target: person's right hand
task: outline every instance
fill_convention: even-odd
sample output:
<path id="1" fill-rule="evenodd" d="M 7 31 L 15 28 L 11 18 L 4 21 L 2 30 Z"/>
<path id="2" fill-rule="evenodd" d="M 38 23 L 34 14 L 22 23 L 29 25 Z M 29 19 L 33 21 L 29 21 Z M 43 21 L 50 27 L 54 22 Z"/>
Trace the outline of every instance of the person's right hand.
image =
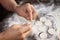
<path id="1" fill-rule="evenodd" d="M 3 40 L 25 40 L 25 38 L 29 36 L 31 32 L 31 25 L 27 24 L 23 24 L 25 25 L 14 25 L 6 30 L 7 31 L 3 32 L 4 38 Z"/>

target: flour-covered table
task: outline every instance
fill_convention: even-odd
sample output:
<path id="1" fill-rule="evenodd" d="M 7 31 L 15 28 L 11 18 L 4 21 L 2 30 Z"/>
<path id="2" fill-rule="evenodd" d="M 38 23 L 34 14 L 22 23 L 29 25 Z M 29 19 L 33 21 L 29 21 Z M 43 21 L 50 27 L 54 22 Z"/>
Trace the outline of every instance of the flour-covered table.
<path id="1" fill-rule="evenodd" d="M 20 24 L 31 23 L 32 27 L 32 32 L 31 36 L 30 36 L 27 38 L 25 39 L 30 40 L 59 40 L 60 37 L 58 36 L 59 32 L 59 20 L 58 22 L 59 18 L 58 15 L 60 15 L 59 12 L 60 14 L 60 8 L 56 8 L 58 7 L 53 4 L 49 6 L 47 6 L 43 4 L 36 4 L 38 5 L 34 5 L 34 6 L 36 9 L 38 13 L 38 16 L 39 20 L 34 20 L 31 22 L 28 21 L 24 18 L 19 16 L 15 13 L 10 17 L 5 20 L 4 23 L 5 21 L 5 26 L 3 27 L 9 27 L 13 25 L 14 24 Z"/>

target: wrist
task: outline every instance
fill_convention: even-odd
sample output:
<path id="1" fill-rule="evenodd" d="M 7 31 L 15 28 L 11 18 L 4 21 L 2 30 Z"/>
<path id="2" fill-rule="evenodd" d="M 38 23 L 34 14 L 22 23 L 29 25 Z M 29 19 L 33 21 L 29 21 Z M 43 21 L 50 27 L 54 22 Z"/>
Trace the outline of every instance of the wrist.
<path id="1" fill-rule="evenodd" d="M 20 16 L 21 16 L 20 12 L 21 14 L 21 7 L 22 6 L 18 5 L 14 8 L 14 12 L 18 14 Z"/>
<path id="2" fill-rule="evenodd" d="M 0 40 L 6 40 L 5 34 L 3 32 L 1 33 L 0 34 Z"/>
<path id="3" fill-rule="evenodd" d="M 14 12 L 17 12 L 18 11 L 18 7 L 20 7 L 20 5 L 18 5 L 14 7 Z"/>

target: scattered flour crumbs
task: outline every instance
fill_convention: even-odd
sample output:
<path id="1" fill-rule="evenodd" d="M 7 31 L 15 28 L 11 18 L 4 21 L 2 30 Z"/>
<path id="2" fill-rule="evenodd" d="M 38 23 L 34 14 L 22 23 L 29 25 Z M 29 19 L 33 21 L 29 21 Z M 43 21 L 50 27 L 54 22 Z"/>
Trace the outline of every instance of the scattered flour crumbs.
<path id="1" fill-rule="evenodd" d="M 49 6 L 47 6 L 43 4 L 37 4 L 39 5 L 34 5 L 34 6 L 36 9 L 39 15 L 38 16 L 40 20 L 35 21 L 34 19 L 31 23 L 32 27 L 32 32 L 31 36 L 26 39 L 29 40 L 59 40 L 60 38 L 59 34 L 60 30 L 60 10 L 59 6 L 56 6 L 53 4 Z M 15 12 L 11 17 L 7 18 L 4 22 L 5 22 L 5 26 L 4 27 L 6 27 L 6 26 L 9 27 L 13 25 L 14 24 L 23 24 L 28 23 L 30 22 L 25 19 L 25 18 L 18 16 Z"/>

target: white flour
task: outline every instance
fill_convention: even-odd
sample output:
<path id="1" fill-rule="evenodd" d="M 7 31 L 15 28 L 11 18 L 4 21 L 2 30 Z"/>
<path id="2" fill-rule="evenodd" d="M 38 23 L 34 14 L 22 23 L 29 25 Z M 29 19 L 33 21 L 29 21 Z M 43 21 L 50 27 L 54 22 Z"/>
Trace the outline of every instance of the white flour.
<path id="1" fill-rule="evenodd" d="M 57 7 L 57 9 L 53 3 L 51 6 L 47 6 L 43 4 L 37 4 L 39 5 L 34 5 L 34 6 L 36 9 L 39 15 L 38 15 L 40 20 L 38 21 L 39 20 L 35 21 L 34 20 L 30 23 L 33 23 L 31 24 L 32 26 L 32 33 L 30 37 L 29 36 L 28 40 L 58 40 L 58 37 L 57 37 L 60 30 L 59 31 L 60 27 L 60 18 L 59 20 L 60 16 L 60 8 Z M 4 27 L 6 26 L 9 27 L 13 25 L 14 24 L 24 24 L 29 22 L 24 18 L 19 16 L 15 13 L 13 15 L 5 20 L 5 24 L 6 23 Z"/>

